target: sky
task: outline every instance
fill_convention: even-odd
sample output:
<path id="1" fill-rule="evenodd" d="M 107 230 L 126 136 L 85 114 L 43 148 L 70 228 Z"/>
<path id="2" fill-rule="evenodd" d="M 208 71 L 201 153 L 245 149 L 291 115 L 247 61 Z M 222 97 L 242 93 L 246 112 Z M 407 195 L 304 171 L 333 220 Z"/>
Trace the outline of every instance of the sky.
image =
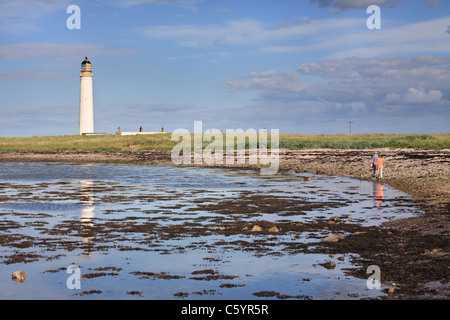
<path id="1" fill-rule="evenodd" d="M 115 133 L 120 125 L 121 131 L 160 131 L 162 127 L 168 132 L 182 128 L 193 132 L 195 121 L 202 121 L 202 130 L 213 129 L 277 129 L 282 133 L 315 134 L 348 134 L 351 120 L 352 133 L 450 133 L 450 0 L 445 0 L 116 0 L 22 0 L 10 1 L 0 0 L 0 137 L 15 137 L 78 134 L 80 81 L 81 62 L 88 56 L 93 68 L 94 112 L 95 131 L 99 133 Z M 68 28 L 67 22 L 74 23 L 73 11 L 66 12 L 70 5 L 79 6 L 79 29 Z M 370 5 L 378 5 L 380 14 L 367 10 Z M 368 28 L 375 22 L 379 22 L 380 29 Z"/>

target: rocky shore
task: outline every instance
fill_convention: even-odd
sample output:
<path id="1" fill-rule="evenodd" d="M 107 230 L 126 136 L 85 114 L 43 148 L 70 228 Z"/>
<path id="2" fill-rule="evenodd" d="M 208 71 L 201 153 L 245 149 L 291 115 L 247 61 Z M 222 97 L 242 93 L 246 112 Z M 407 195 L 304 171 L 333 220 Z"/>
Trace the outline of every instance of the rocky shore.
<path id="1" fill-rule="evenodd" d="M 410 195 L 417 206 L 424 210 L 425 214 L 418 217 L 388 222 L 379 227 L 361 227 L 356 229 L 352 225 L 352 235 L 332 242 L 325 242 L 314 251 L 323 253 L 334 254 L 356 253 L 360 258 L 352 262 L 361 267 L 348 272 L 355 276 L 367 279 L 366 269 L 370 265 L 377 265 L 382 273 L 382 281 L 386 283 L 396 283 L 390 289 L 387 299 L 450 299 L 450 293 L 450 155 L 450 150 L 420 150 L 400 149 L 394 150 L 376 150 L 384 156 L 384 178 L 378 182 L 390 185 Z M 339 175 L 357 179 L 374 180 L 369 164 L 374 150 L 351 150 L 316 149 L 312 150 L 280 150 L 280 171 L 308 172 L 318 175 L 324 174 Z M 172 164 L 170 152 L 159 151 L 109 152 L 80 152 L 52 152 L 0 153 L 0 161 L 46 161 L 84 163 L 90 162 L 156 164 Z M 333 231 L 337 233 L 349 227 L 348 224 L 332 224 Z"/>
<path id="2" fill-rule="evenodd" d="M 384 281 L 400 284 L 405 299 L 424 299 L 431 298 L 446 299 L 450 298 L 450 174 L 450 150 L 416 150 L 402 149 L 396 150 L 382 149 L 377 151 L 384 156 L 384 177 L 380 182 L 390 185 L 410 195 L 415 203 L 427 213 L 419 217 L 399 220 L 383 224 L 381 229 L 370 230 L 365 234 L 338 242 L 333 249 L 356 251 L 384 271 Z M 374 150 L 318 150 L 281 151 L 281 168 L 323 174 L 330 174 L 375 181 L 369 166 Z"/>

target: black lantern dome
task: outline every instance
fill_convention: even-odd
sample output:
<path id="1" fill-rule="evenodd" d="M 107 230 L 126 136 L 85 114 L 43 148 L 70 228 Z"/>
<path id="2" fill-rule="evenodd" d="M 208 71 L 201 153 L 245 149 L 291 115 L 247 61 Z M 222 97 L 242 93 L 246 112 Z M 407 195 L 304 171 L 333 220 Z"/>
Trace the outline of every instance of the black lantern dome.
<path id="1" fill-rule="evenodd" d="M 84 61 L 81 64 L 81 71 L 84 72 L 92 72 L 92 67 L 91 63 L 88 59 L 87 56 Z"/>

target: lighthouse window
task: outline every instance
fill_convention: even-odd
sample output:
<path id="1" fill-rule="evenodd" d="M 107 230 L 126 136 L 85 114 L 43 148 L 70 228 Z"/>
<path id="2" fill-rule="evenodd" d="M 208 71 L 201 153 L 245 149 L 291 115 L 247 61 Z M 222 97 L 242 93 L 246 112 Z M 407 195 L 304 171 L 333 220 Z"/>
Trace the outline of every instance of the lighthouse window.
<path id="1" fill-rule="evenodd" d="M 86 64 L 83 64 L 81 67 L 81 71 L 86 71 Z"/>

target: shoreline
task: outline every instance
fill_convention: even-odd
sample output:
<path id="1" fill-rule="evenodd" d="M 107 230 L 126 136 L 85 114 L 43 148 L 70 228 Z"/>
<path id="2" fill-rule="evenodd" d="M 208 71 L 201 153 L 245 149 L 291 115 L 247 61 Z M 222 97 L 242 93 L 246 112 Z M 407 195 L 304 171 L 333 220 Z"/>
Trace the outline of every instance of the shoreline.
<path id="1" fill-rule="evenodd" d="M 386 299 L 450 299 L 449 271 L 450 261 L 450 249 L 448 245 L 450 236 L 450 150 L 376 149 L 384 158 L 384 178 L 379 182 L 391 186 L 410 195 L 413 202 L 426 213 L 418 217 L 402 219 L 385 223 L 379 227 L 359 228 L 357 232 L 336 243 L 327 243 L 316 249 L 317 252 L 333 254 L 355 252 L 361 257 L 354 264 L 361 267 L 349 273 L 357 277 L 367 279 L 366 268 L 370 265 L 378 265 L 382 273 L 382 281 L 386 283 L 397 283 L 398 287 L 395 295 L 387 295 Z M 280 163 L 279 172 L 286 171 L 304 172 L 315 174 L 330 174 L 371 181 L 376 181 L 372 176 L 369 166 L 371 157 L 375 150 L 365 149 L 316 149 L 294 150 L 280 149 Z M 172 165 L 169 151 L 148 151 L 114 152 L 97 151 L 85 152 L 54 151 L 56 152 L 0 152 L 0 162 L 51 162 L 141 164 L 152 165 Z M 335 224 L 333 232 L 345 231 L 344 224 Z M 215 167 L 234 167 L 255 169 L 249 166 L 228 166 L 220 165 Z"/>

